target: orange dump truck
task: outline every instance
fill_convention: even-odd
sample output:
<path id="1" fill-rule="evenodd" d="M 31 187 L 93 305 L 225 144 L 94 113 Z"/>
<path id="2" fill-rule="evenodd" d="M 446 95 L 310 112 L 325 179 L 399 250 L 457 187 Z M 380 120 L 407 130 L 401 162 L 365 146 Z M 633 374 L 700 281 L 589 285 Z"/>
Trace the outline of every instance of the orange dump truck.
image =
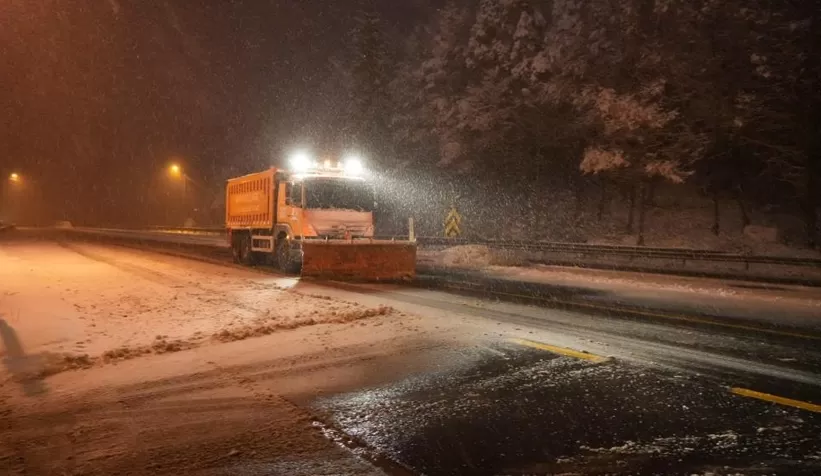
<path id="1" fill-rule="evenodd" d="M 413 241 L 375 240 L 373 215 L 375 204 L 373 189 L 365 178 L 348 173 L 341 167 L 312 168 L 298 174 L 275 168 L 228 180 L 226 190 L 226 226 L 234 261 L 248 265 L 267 260 L 286 272 L 299 272 L 303 275 L 335 279 L 389 280 L 411 279 L 415 276 L 416 246 Z"/>

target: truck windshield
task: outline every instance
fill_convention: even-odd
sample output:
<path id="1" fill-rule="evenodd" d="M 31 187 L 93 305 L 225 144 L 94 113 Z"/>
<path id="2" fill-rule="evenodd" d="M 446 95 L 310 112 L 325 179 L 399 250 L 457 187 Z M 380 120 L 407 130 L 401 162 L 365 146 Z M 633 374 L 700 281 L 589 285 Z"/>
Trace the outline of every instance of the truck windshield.
<path id="1" fill-rule="evenodd" d="M 372 211 L 374 207 L 374 195 L 368 184 L 362 181 L 346 179 L 314 179 L 305 181 L 305 209 L 340 209 L 362 211 Z"/>

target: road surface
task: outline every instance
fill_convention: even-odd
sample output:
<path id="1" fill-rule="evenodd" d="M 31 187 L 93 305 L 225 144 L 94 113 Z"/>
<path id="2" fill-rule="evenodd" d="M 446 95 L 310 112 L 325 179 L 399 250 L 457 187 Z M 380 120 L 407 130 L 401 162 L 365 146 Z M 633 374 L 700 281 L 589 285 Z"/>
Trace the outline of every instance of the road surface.
<path id="1" fill-rule="evenodd" d="M 813 474 L 821 473 L 821 348 L 815 334 L 768 333 L 754 329 L 703 327 L 680 322 L 555 310 L 422 289 L 392 286 L 311 283 L 270 273 L 99 244 L 5 239 L 0 244 L 0 334 L 3 340 L 0 375 L 0 467 L 10 474 L 526 474 L 580 473 Z"/>

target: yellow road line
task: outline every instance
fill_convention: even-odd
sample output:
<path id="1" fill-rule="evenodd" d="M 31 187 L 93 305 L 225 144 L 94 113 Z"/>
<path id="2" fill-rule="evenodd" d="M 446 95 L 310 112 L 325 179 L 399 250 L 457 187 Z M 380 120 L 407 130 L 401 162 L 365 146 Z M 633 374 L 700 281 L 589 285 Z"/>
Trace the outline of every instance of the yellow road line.
<path id="1" fill-rule="evenodd" d="M 649 317 L 698 323 L 738 329 L 742 329 L 757 332 L 783 336 L 814 340 L 821 340 L 821 336 L 787 331 L 782 331 L 752 326 L 722 322 L 716 320 L 691 316 L 668 314 L 663 314 L 637 310 L 603 306 L 593 304 L 570 301 L 554 300 L 515 293 L 511 293 L 494 291 L 492 294 L 504 295 L 532 300 L 536 300 L 554 304 L 580 307 L 609 312 L 620 312 Z M 472 291 L 476 288 L 468 288 L 457 286 L 449 286 L 455 288 Z"/>
<path id="2" fill-rule="evenodd" d="M 738 395 L 757 399 L 779 404 L 793 407 L 818 413 L 821 413 L 821 405 L 819 405 L 803 401 L 791 399 L 774 395 L 743 388 L 735 387 L 730 389 L 731 393 Z"/>
<path id="3" fill-rule="evenodd" d="M 514 338 L 510 340 L 518 344 L 547 351 L 565 356 L 577 358 L 596 363 L 604 362 L 609 360 L 609 358 L 589 353 L 542 343 L 523 339 Z"/>

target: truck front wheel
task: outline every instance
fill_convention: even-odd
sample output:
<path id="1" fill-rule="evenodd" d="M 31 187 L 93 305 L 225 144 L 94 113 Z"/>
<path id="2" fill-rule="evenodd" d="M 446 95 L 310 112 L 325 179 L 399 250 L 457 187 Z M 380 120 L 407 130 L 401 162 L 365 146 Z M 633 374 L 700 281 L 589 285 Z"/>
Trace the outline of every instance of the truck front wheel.
<path id="1" fill-rule="evenodd" d="M 294 274 L 299 272 L 300 263 L 292 256 L 290 243 L 287 237 L 282 236 L 277 239 L 275 257 L 277 267 L 284 272 Z"/>

